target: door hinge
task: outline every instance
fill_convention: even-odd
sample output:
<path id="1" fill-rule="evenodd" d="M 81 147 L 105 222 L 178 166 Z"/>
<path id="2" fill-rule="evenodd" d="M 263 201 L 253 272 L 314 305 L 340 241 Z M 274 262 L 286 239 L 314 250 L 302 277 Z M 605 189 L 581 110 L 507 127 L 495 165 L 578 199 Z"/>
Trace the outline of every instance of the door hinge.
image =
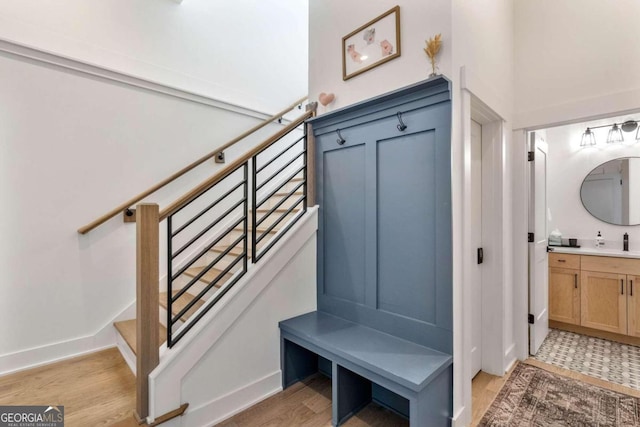
<path id="1" fill-rule="evenodd" d="M 535 240 L 535 238 L 534 233 L 528 233 L 528 242 L 534 242 Z"/>
<path id="2" fill-rule="evenodd" d="M 528 314 L 528 323 L 530 324 L 534 324 L 535 322 L 535 318 L 533 314 Z"/>
<path id="3" fill-rule="evenodd" d="M 535 152 L 533 151 L 529 151 L 528 154 L 528 161 L 534 161 L 535 159 Z"/>

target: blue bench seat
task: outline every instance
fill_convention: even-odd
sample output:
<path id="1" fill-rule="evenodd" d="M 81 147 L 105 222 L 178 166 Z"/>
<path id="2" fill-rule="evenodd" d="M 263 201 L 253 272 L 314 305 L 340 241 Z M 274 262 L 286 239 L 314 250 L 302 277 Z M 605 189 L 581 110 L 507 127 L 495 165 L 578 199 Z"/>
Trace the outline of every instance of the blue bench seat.
<path id="1" fill-rule="evenodd" d="M 411 426 L 450 426 L 452 386 L 452 356 L 327 313 L 316 311 L 280 322 L 282 353 L 283 388 L 318 371 L 318 355 L 331 362 L 331 373 L 333 384 L 333 425 L 338 426 L 373 399 L 403 414 L 402 401 L 406 401 Z"/>

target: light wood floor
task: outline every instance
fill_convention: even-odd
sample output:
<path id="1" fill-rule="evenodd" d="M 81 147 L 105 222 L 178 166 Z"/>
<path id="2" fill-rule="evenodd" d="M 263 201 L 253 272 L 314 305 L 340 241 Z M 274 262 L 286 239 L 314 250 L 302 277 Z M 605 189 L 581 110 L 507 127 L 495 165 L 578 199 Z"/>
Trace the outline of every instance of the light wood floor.
<path id="1" fill-rule="evenodd" d="M 276 426 L 305 427 L 331 427 L 331 384 L 329 378 L 319 375 L 311 378 L 302 383 L 298 383 L 285 390 L 218 425 L 218 427 L 243 427 L 247 426 L 256 427 Z M 472 383 L 472 426 L 476 426 L 497 395 L 511 372 L 503 377 L 499 377 L 480 372 L 474 379 Z M 349 420 L 343 425 L 353 427 L 378 426 L 409 426 L 408 421 L 385 409 L 375 404 L 371 404 Z"/>
<path id="2" fill-rule="evenodd" d="M 275 395 L 222 423 L 218 424 L 219 427 L 321 427 L 331 427 L 331 380 L 318 374 L 302 382 L 297 383 Z M 349 427 L 363 427 L 367 426 L 392 427 L 409 426 L 408 421 L 376 404 L 370 404 L 343 425 Z"/>
<path id="3" fill-rule="evenodd" d="M 121 419 L 131 418 L 135 402 L 135 378 L 117 349 L 113 348 L 104 351 L 5 376 L 0 378 L 0 405 L 63 405 L 65 409 L 65 427 L 77 427 L 108 426 Z"/>
<path id="4" fill-rule="evenodd" d="M 66 426 L 70 427 L 111 426 L 135 426 L 132 415 L 135 404 L 135 379 L 117 349 L 113 348 L 100 352 L 6 376 L 0 378 L 0 405 L 64 405 Z M 220 424 L 219 427 L 331 427 L 331 383 L 328 378 L 319 375 L 294 385 Z M 473 427 L 478 423 L 508 377 L 497 377 L 480 372 L 472 382 Z M 382 426 L 387 427 L 408 426 L 408 421 L 376 404 L 371 404 L 343 425 L 350 427 Z"/>

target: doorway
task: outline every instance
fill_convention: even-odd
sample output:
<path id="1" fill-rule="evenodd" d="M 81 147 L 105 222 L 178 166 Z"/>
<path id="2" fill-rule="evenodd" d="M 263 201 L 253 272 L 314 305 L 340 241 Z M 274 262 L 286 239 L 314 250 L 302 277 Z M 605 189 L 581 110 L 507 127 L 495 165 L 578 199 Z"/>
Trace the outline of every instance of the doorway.
<path id="1" fill-rule="evenodd" d="M 537 361 L 620 386 L 640 390 L 640 338 L 631 319 L 640 311 L 636 308 L 631 282 L 636 276 L 618 269 L 615 274 L 607 271 L 609 264 L 620 257 L 623 250 L 623 234 L 634 230 L 629 218 L 631 212 L 623 196 L 628 173 L 628 159 L 637 155 L 636 129 L 625 132 L 623 140 L 613 143 L 607 140 L 613 123 L 636 122 L 640 120 L 640 111 L 616 116 L 545 127 L 523 133 L 521 143 L 532 156 L 522 151 L 522 166 L 528 165 L 528 199 L 523 201 L 528 210 L 529 242 L 529 291 L 525 300 L 528 304 L 529 324 L 522 335 L 529 338 L 526 355 Z M 604 248 L 595 246 L 596 237 L 601 231 L 606 241 Z M 583 143 L 584 133 L 594 137 L 594 143 Z M 633 246 L 625 256 L 640 258 L 634 255 Z M 552 236 L 562 236 L 546 241 L 553 229 Z"/>

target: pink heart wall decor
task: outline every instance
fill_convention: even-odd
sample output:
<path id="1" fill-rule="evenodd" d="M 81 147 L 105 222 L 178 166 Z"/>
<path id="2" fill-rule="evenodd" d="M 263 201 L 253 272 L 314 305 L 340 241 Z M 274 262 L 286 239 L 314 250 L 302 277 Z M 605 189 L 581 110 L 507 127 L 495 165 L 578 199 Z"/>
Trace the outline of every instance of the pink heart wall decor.
<path id="1" fill-rule="evenodd" d="M 326 106 L 331 103 L 335 100 L 335 95 L 332 93 L 325 93 L 323 92 L 319 94 L 319 102 L 324 106 Z"/>

